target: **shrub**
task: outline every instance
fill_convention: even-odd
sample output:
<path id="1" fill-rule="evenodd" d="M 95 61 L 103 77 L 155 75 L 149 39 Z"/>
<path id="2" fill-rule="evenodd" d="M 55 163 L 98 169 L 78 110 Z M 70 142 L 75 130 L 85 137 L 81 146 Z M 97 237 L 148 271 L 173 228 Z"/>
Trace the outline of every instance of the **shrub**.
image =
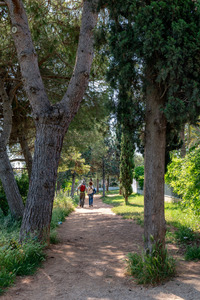
<path id="1" fill-rule="evenodd" d="M 16 176 L 17 185 L 18 185 L 20 193 L 22 197 L 24 204 L 25 202 L 27 197 L 29 186 L 29 181 L 28 174 L 24 173 L 20 176 L 21 177 Z"/>
<path id="2" fill-rule="evenodd" d="M 144 190 L 143 189 L 144 183 L 144 166 L 139 166 L 135 168 L 134 171 L 134 175 L 133 175 L 136 180 L 138 181 L 140 189 Z"/>
<path id="3" fill-rule="evenodd" d="M 29 239 L 26 243 L 22 244 L 23 245 L 19 244 L 17 240 L 11 239 L 7 245 L 1 247 L 0 252 L 0 263 L 1 267 L 0 274 L 0 293 L 3 293 L 5 287 L 9 286 L 14 280 L 16 275 L 26 275 L 33 274 L 36 269 L 45 258 L 44 248 L 45 246 L 34 240 Z"/>
<path id="4" fill-rule="evenodd" d="M 55 228 L 65 220 L 66 216 L 67 216 L 74 210 L 77 198 L 73 199 L 70 196 L 69 198 L 66 191 L 60 191 L 56 196 L 54 201 L 54 205 L 52 215 L 51 225 L 50 240 L 51 243 L 56 244 L 60 241 L 59 240 L 57 236 L 57 231 L 56 233 Z"/>
<path id="5" fill-rule="evenodd" d="M 167 254 L 167 250 L 161 250 L 159 246 L 155 246 L 151 254 L 144 253 L 140 255 L 136 253 L 129 253 L 127 261 L 127 269 L 129 274 L 135 277 L 138 284 L 151 284 L 153 285 L 161 283 L 167 279 L 172 278 L 175 274 L 175 260 Z"/>
<path id="6" fill-rule="evenodd" d="M 0 207 L 4 215 L 7 216 L 8 214 L 9 208 L 6 197 L 1 181 L 0 182 Z"/>
<path id="7" fill-rule="evenodd" d="M 29 185 L 29 179 L 27 174 L 23 173 L 20 177 L 18 176 L 16 176 L 16 181 L 19 188 L 20 193 L 22 197 L 24 204 L 25 202 L 27 197 Z M 9 208 L 6 197 L 1 180 L 0 183 L 0 207 L 3 212 L 4 215 L 7 216 L 9 212 Z"/>
<path id="8" fill-rule="evenodd" d="M 196 244 L 195 246 L 188 246 L 186 250 L 185 257 L 186 260 L 190 261 L 194 260 L 195 261 L 200 260 L 200 246 L 199 248 Z"/>
<path id="9" fill-rule="evenodd" d="M 175 236 L 178 241 L 183 244 L 187 244 L 187 243 L 195 240 L 195 234 L 193 230 L 185 226 L 181 226 L 181 228 L 180 226 L 176 232 L 175 230 Z"/>

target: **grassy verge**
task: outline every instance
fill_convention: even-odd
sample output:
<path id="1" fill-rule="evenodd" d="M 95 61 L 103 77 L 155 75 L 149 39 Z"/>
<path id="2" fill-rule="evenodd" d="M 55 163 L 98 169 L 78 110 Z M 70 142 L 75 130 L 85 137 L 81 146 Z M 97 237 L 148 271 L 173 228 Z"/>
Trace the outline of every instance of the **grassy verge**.
<path id="1" fill-rule="evenodd" d="M 45 245 L 41 245 L 40 243 L 35 240 L 31 239 L 27 240 L 22 246 L 18 241 L 20 228 L 20 222 L 15 222 L 9 214 L 6 218 L 0 209 L 0 295 L 4 292 L 6 288 L 10 286 L 15 280 L 16 276 L 20 275 L 20 276 L 33 274 L 45 259 Z M 52 216 L 50 239 L 52 243 L 58 242 L 56 227 L 60 225 L 64 220 L 67 215 L 74 210 L 75 205 L 77 200 L 73 200 L 65 195 L 65 193 L 60 193 L 55 199 L 53 211 Z"/>
<path id="2" fill-rule="evenodd" d="M 177 245 L 181 254 L 185 254 L 185 260 L 200 260 L 200 220 L 198 216 L 195 216 L 193 212 L 188 209 L 184 210 L 176 203 L 165 203 L 165 214 L 167 225 L 166 243 L 173 243 Z M 163 282 L 171 278 L 175 275 L 175 268 L 176 264 L 174 259 L 168 254 L 167 250 L 162 251 L 162 247 L 155 246 L 151 254 L 143 252 L 142 254 L 134 253 L 129 253 L 127 260 L 127 272 L 134 277 L 137 283 L 142 284 L 150 284 L 155 285 Z M 108 193 L 103 199 L 104 202 L 113 206 L 112 211 L 126 219 L 134 219 L 139 225 L 143 226 L 144 222 L 144 198 L 142 195 L 132 194 L 129 198 L 129 204 L 125 205 L 123 197 L 119 195 L 112 195 L 112 193 Z"/>
<path id="3" fill-rule="evenodd" d="M 182 209 L 178 203 L 165 203 L 165 216 L 167 224 L 166 242 L 175 244 L 179 247 L 180 253 L 184 253 L 187 260 L 196 260 L 200 259 L 200 217 L 195 215 L 191 210 L 187 209 Z M 144 199 L 142 195 L 132 194 L 129 198 L 129 205 L 125 205 L 123 197 L 119 195 L 116 196 L 111 194 L 107 195 L 103 200 L 103 201 L 113 206 L 112 210 L 117 214 L 121 215 L 124 219 L 134 219 L 139 225 L 143 226 L 144 220 Z"/>

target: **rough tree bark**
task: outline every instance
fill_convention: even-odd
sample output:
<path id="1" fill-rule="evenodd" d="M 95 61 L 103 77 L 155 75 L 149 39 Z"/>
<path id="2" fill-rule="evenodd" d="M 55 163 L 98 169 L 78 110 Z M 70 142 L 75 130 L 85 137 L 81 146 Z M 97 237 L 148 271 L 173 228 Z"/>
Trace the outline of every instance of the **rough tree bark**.
<path id="1" fill-rule="evenodd" d="M 32 171 L 25 211 L 21 229 L 20 238 L 22 241 L 31 233 L 38 237 L 39 240 L 48 241 L 55 188 L 58 164 L 64 136 L 68 128 L 70 123 L 78 110 L 85 91 L 88 84 L 90 70 L 93 58 L 93 30 L 96 25 L 97 17 L 95 6 L 98 2 L 97 0 L 89 0 L 83 2 L 82 22 L 81 26 L 75 67 L 70 81 L 66 93 L 60 103 L 55 105 L 51 105 L 46 94 L 39 70 L 37 56 L 32 41 L 27 19 L 22 0 L 5 0 L 9 9 L 14 42 L 16 47 L 18 58 L 26 92 L 32 108 L 32 115 L 35 121 L 36 127 L 36 138 Z"/>
<path id="2" fill-rule="evenodd" d="M 103 156 L 102 161 L 102 174 L 103 188 L 103 197 L 105 197 L 105 159 Z"/>
<path id="3" fill-rule="evenodd" d="M 166 120 L 164 115 L 161 110 L 165 99 L 159 96 L 157 88 L 152 85 L 147 87 L 147 97 L 145 139 L 145 170 L 144 193 L 144 226 L 145 248 L 151 252 L 153 244 L 160 244 L 164 249 L 165 245 L 165 234 L 166 230 L 165 226 L 164 207 L 164 184 L 165 162 L 166 129 Z"/>
<path id="4" fill-rule="evenodd" d="M 9 207 L 11 214 L 15 219 L 19 219 L 23 217 L 24 207 L 23 203 L 13 172 L 12 167 L 9 160 L 6 149 L 7 144 L 9 140 L 10 135 L 12 126 L 12 105 L 11 107 L 12 101 L 12 91 L 10 97 L 7 93 L 4 87 L 4 83 L 2 79 L 0 79 L 0 97 L 3 103 L 3 126 L 0 138 L 0 177 L 6 196 Z"/>

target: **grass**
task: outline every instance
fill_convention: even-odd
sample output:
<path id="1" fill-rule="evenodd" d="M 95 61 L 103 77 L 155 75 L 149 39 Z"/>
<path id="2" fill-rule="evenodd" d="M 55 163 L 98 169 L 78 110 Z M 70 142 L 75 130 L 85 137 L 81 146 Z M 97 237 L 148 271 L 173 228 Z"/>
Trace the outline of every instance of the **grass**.
<path id="1" fill-rule="evenodd" d="M 152 251 L 151 255 L 144 252 L 140 255 L 136 253 L 129 253 L 127 261 L 127 270 L 129 274 L 133 276 L 138 284 L 149 284 L 153 285 L 161 283 L 167 279 L 174 277 L 175 273 L 175 260 L 168 254 L 167 250 L 161 250 L 161 247 L 154 245 L 154 249 Z"/>
<path id="2" fill-rule="evenodd" d="M 166 243 L 173 243 L 178 245 L 181 252 L 187 253 L 187 259 L 189 259 L 190 252 L 192 254 L 191 259 L 199 259 L 198 250 L 200 247 L 200 217 L 195 215 L 190 209 L 182 209 L 179 203 L 165 203 L 165 215 L 167 226 L 166 239 Z M 144 196 L 136 194 L 132 194 L 129 198 L 129 203 L 126 207 L 124 199 L 121 195 L 112 195 L 110 192 L 103 200 L 104 202 L 113 206 L 112 211 L 126 219 L 132 219 L 136 220 L 137 224 L 143 226 L 144 222 Z M 197 257 L 195 257 L 194 253 L 197 253 Z M 194 248 L 194 250 L 188 250 Z"/>
<path id="3" fill-rule="evenodd" d="M 34 239 L 30 239 L 26 241 L 26 243 L 21 244 L 18 242 L 20 229 L 20 222 L 15 222 L 9 214 L 6 218 L 0 209 L 0 296 L 5 290 L 5 289 L 14 283 L 16 276 L 20 275 L 20 276 L 33 274 L 45 259 L 45 249 L 46 245 L 42 245 Z M 67 197 L 65 193 L 62 192 L 57 195 L 54 202 L 54 206 L 52 214 L 52 219 L 50 231 L 50 239 L 51 243 L 59 243 L 58 239 L 56 229 L 65 219 L 65 217 L 69 215 L 69 213 L 73 211 L 77 201 L 77 199 L 73 200 L 71 198 Z"/>
<path id="4" fill-rule="evenodd" d="M 200 218 L 193 213 L 190 209 L 182 209 L 179 203 L 165 203 L 165 215 L 167 226 L 166 239 L 166 243 L 172 243 L 178 245 L 181 254 L 184 252 L 186 260 L 200 260 Z M 167 252 L 161 253 L 155 248 L 150 255 L 144 252 L 140 255 L 136 253 L 128 253 L 127 266 L 128 273 L 134 277 L 138 284 L 158 284 L 174 276 L 175 274 L 175 261 Z M 129 202 L 126 206 L 124 199 L 121 195 L 112 195 L 112 193 L 107 193 L 103 200 L 104 202 L 113 206 L 112 211 L 126 219 L 134 219 L 139 225 L 143 226 L 144 222 L 144 198 L 142 195 L 132 194 L 129 198 Z"/>

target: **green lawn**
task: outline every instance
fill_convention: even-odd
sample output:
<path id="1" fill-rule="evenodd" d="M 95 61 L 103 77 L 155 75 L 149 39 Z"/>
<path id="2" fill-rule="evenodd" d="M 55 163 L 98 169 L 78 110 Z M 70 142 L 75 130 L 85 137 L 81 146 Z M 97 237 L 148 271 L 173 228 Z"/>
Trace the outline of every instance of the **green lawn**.
<path id="1" fill-rule="evenodd" d="M 186 250 L 187 246 L 194 247 L 200 247 L 200 216 L 195 215 L 189 208 L 185 209 L 181 208 L 180 204 L 176 203 L 165 203 L 165 216 L 167 224 L 166 243 L 175 243 Z M 134 219 L 139 225 L 143 226 L 144 220 L 144 196 L 136 194 L 132 194 L 129 198 L 129 203 L 126 207 L 124 199 L 121 195 L 112 195 L 112 193 L 108 193 L 106 197 L 103 200 L 104 202 L 113 206 L 112 211 L 126 219 Z"/>

